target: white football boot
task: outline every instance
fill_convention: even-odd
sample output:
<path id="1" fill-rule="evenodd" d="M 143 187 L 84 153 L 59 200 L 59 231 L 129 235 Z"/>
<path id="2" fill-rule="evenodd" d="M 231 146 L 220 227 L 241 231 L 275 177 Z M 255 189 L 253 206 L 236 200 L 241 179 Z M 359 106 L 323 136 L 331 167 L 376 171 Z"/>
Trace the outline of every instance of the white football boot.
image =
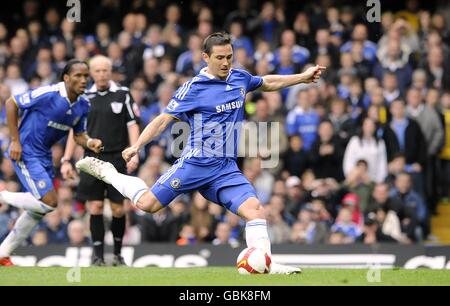
<path id="1" fill-rule="evenodd" d="M 302 272 L 300 268 L 296 267 L 293 267 L 285 265 L 279 264 L 272 262 L 271 265 L 269 274 L 284 274 L 288 275 L 293 274 L 299 274 Z"/>
<path id="2" fill-rule="evenodd" d="M 86 157 L 76 162 L 76 167 L 77 169 L 93 176 L 98 179 L 103 181 L 106 183 L 111 184 L 111 181 L 107 180 L 110 174 L 115 174 L 119 172 L 116 169 L 111 163 L 103 161 L 93 157 Z"/>

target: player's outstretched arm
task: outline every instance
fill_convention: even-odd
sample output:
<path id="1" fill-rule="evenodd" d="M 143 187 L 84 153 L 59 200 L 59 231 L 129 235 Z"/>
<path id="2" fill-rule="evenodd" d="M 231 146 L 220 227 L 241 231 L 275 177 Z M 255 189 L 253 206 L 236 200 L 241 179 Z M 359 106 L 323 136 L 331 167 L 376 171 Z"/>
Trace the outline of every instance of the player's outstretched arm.
<path id="1" fill-rule="evenodd" d="M 320 78 L 321 74 L 327 67 L 317 65 L 309 68 L 302 73 L 298 74 L 288 75 L 267 75 L 263 77 L 263 83 L 261 87 L 262 91 L 275 91 L 287 87 L 301 83 L 306 83 L 317 82 Z"/>
<path id="2" fill-rule="evenodd" d="M 22 148 L 20 142 L 18 126 L 18 107 L 13 97 L 7 99 L 5 103 L 7 119 L 7 123 L 9 130 L 11 139 L 11 143 L 9 151 L 10 158 L 17 161 L 21 160 Z"/>
<path id="3" fill-rule="evenodd" d="M 162 113 L 151 121 L 146 127 L 143 131 L 134 145 L 126 149 L 122 152 L 122 156 L 126 162 L 129 162 L 132 157 L 137 154 L 139 150 L 155 137 L 161 134 L 166 128 L 170 122 L 175 119 L 170 114 Z"/>

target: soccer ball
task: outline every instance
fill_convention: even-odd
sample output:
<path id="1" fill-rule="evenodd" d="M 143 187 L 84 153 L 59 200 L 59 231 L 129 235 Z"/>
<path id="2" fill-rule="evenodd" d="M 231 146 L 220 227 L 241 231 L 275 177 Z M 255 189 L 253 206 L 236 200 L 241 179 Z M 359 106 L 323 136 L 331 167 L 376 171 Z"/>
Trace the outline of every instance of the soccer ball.
<path id="1" fill-rule="evenodd" d="M 242 251 L 239 255 L 237 259 L 237 266 L 239 274 L 262 274 L 269 273 L 271 264 L 271 258 L 267 253 L 262 250 L 257 248 L 251 247 L 252 248 L 247 248 Z"/>

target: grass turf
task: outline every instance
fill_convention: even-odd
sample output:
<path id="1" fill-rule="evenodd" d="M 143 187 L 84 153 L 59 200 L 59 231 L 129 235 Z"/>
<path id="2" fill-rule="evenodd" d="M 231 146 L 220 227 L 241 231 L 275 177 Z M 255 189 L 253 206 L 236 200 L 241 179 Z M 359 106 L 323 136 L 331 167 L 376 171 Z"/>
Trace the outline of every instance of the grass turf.
<path id="1" fill-rule="evenodd" d="M 322 285 L 430 285 L 450 285 L 450 270 L 439 270 L 421 269 L 413 270 L 397 269 L 381 270 L 380 282 L 367 282 L 368 269 L 304 269 L 303 273 L 298 275 L 239 275 L 234 267 L 185 268 L 157 268 L 153 267 L 145 268 L 99 267 L 81 268 L 80 282 L 68 282 L 66 275 L 69 269 L 60 267 L 41 268 L 37 267 L 1 267 L 0 272 L 0 285 L 55 285 L 59 286 L 86 285 L 147 285 L 170 286 L 287 286 Z"/>

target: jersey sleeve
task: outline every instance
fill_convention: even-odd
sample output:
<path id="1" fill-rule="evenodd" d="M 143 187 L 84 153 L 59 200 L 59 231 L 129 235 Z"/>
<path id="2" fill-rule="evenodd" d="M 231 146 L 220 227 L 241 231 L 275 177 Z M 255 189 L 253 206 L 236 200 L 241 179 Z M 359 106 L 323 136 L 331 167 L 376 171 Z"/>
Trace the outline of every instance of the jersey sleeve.
<path id="1" fill-rule="evenodd" d="M 42 89 L 38 89 L 40 88 L 33 90 L 25 93 L 13 96 L 13 99 L 19 109 L 30 109 L 37 106 L 41 105 L 45 100 L 51 97 L 50 93 L 46 92 L 38 91 Z"/>
<path id="2" fill-rule="evenodd" d="M 178 120 L 186 121 L 188 120 L 187 113 L 195 109 L 195 104 L 196 106 L 195 99 L 196 101 L 195 92 L 196 92 L 195 88 L 195 84 L 193 84 L 196 80 L 192 80 L 187 82 L 182 86 L 178 89 L 172 98 L 169 102 L 167 106 L 162 112 L 168 114 Z"/>
<path id="3" fill-rule="evenodd" d="M 134 114 L 134 109 L 136 108 L 134 99 L 133 98 L 129 92 L 126 93 L 125 101 L 126 111 L 125 115 L 127 124 L 127 126 L 137 123 L 137 117 L 135 113 Z"/>
<path id="4" fill-rule="evenodd" d="M 243 71 L 247 82 L 247 86 L 246 91 L 247 92 L 253 91 L 260 87 L 263 83 L 263 81 L 262 77 L 258 76 L 254 76 L 247 72 L 248 71 L 240 70 Z"/>

